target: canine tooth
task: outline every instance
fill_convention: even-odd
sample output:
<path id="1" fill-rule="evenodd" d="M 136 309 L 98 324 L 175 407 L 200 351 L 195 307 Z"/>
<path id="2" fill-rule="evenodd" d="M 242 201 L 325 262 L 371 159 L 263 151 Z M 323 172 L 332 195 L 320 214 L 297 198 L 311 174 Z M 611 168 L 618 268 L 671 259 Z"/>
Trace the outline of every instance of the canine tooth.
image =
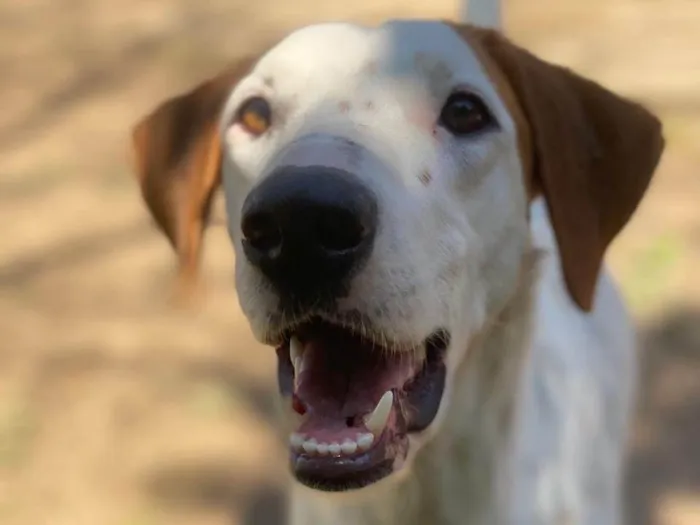
<path id="1" fill-rule="evenodd" d="M 365 425 L 373 434 L 380 435 L 386 425 L 391 410 L 393 405 L 393 392 L 388 389 L 383 395 L 372 413 L 365 420 Z"/>
<path id="2" fill-rule="evenodd" d="M 329 445 L 326 443 L 318 443 L 317 448 L 317 452 L 318 454 L 323 456 L 328 454 L 329 452 Z"/>
<path id="3" fill-rule="evenodd" d="M 301 355 L 298 359 L 299 366 L 298 367 L 297 374 L 300 375 L 307 369 L 310 363 L 310 361 L 307 354 L 306 353 Z"/>
<path id="4" fill-rule="evenodd" d="M 374 435 L 370 433 L 364 433 L 358 435 L 357 440 L 357 444 L 360 450 L 366 451 L 371 447 L 374 441 Z"/>
<path id="5" fill-rule="evenodd" d="M 341 450 L 343 454 L 349 455 L 353 454 L 357 451 L 358 445 L 356 442 L 350 439 L 346 439 L 341 445 Z"/>
<path id="6" fill-rule="evenodd" d="M 290 359 L 296 371 L 298 368 L 298 364 L 303 352 L 303 348 L 300 341 L 296 336 L 292 336 L 290 339 L 289 345 Z"/>
<path id="7" fill-rule="evenodd" d="M 292 360 L 294 373 L 293 382 L 293 388 L 295 392 L 299 388 L 300 376 L 300 369 L 302 358 L 298 357 L 293 362 Z"/>
<path id="8" fill-rule="evenodd" d="M 303 435 L 295 432 L 290 435 L 289 439 L 289 443 L 292 448 L 296 451 L 300 451 L 304 443 L 305 439 Z"/>
<path id="9" fill-rule="evenodd" d="M 341 452 L 341 446 L 338 442 L 334 442 L 329 445 L 328 449 L 330 454 L 334 456 L 338 456 Z"/>
<path id="10" fill-rule="evenodd" d="M 313 454 L 317 451 L 318 445 L 317 441 L 313 438 L 310 439 L 305 441 L 304 440 L 303 446 L 302 446 L 305 452 L 309 454 Z"/>

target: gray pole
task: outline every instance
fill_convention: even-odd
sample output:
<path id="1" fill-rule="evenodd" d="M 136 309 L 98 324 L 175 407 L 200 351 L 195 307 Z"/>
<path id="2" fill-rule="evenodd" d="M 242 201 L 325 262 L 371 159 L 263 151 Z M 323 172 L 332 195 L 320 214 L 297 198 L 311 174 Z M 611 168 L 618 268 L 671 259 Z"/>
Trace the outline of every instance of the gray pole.
<path id="1" fill-rule="evenodd" d="M 502 19 L 501 16 L 501 4 L 506 0 L 459 0 L 459 19 L 463 22 L 469 22 L 478 25 L 489 27 L 500 27 Z M 468 11 L 472 14 L 468 16 Z"/>

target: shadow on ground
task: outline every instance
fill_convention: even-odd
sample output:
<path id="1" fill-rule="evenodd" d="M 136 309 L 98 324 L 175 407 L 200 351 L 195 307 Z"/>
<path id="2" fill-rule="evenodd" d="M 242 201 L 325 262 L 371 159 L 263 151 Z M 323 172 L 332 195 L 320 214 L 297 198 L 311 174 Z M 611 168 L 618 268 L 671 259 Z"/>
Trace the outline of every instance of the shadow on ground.
<path id="1" fill-rule="evenodd" d="M 176 510 L 232 513 L 233 524 L 238 518 L 243 525 L 286 525 L 286 499 L 284 490 L 279 484 L 265 483 L 251 484 L 247 477 L 238 477 L 223 461 L 207 464 L 180 464 L 158 471 L 147 484 L 148 493 L 161 504 Z"/>
<path id="2" fill-rule="evenodd" d="M 653 515 L 655 505 L 669 495 L 700 495 L 700 453 L 698 447 L 700 440 L 700 309 L 681 309 L 666 315 L 643 332 L 643 346 L 641 380 L 638 404 L 637 438 L 639 442 L 631 457 L 628 474 L 628 482 L 629 525 L 649 525 L 655 522 Z"/>

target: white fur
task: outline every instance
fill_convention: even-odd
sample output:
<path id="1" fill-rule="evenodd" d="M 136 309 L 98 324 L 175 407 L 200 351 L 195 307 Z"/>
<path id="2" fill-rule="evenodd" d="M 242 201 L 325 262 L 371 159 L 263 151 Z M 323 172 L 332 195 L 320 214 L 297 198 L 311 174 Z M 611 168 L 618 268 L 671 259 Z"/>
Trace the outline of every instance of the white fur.
<path id="1" fill-rule="evenodd" d="M 536 321 L 534 327 L 531 358 L 525 366 L 523 387 L 520 393 L 520 424 L 516 433 L 515 496 L 512 507 L 512 523 L 560 523 L 612 525 L 621 523 L 620 483 L 628 416 L 631 407 L 636 361 L 633 328 L 620 297 L 607 271 L 600 278 L 595 309 L 587 316 L 576 309 L 563 285 L 556 246 L 543 201 L 533 204 L 532 224 L 534 241 L 551 255 L 544 262 L 538 284 Z"/>
<path id="2" fill-rule="evenodd" d="M 574 306 L 563 284 L 556 248 L 543 201 L 532 204 L 530 224 L 514 123 L 472 49 L 446 24 L 405 20 L 370 29 L 348 24 L 322 24 L 298 30 L 266 54 L 233 92 L 225 108 L 221 129 L 225 144 L 224 185 L 232 241 L 237 252 L 236 281 L 240 303 L 257 338 L 268 343 L 277 342 L 283 320 L 276 317 L 277 296 L 241 253 L 240 212 L 245 195 L 278 165 L 323 163 L 351 170 L 378 195 L 382 221 L 371 260 L 355 280 L 341 308 L 365 312 L 375 328 L 371 335 L 390 343 L 418 344 L 438 326 L 451 330 L 447 386 L 437 419 L 425 433 L 411 437 L 409 460 L 389 479 L 348 495 L 330 495 L 295 485 L 292 489 L 290 525 L 400 525 L 612 525 L 619 522 L 619 490 L 621 461 L 634 374 L 632 330 L 622 303 L 606 273 L 600 279 L 595 310 L 587 316 Z M 432 129 L 444 100 L 456 86 L 480 93 L 497 119 L 500 130 L 457 140 L 440 127 L 433 138 Z M 276 117 L 271 132 L 259 137 L 248 136 L 239 126 L 226 124 L 245 97 L 263 94 L 272 101 Z M 419 181 L 423 170 L 430 171 L 430 184 Z"/>

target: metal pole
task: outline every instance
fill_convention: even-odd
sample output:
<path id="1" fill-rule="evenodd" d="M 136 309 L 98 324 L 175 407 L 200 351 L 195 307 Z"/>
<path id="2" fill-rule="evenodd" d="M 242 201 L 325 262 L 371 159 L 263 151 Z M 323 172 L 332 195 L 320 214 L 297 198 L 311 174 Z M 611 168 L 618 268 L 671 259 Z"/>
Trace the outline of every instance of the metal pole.
<path id="1" fill-rule="evenodd" d="M 468 19 L 467 12 L 469 9 L 470 0 L 459 0 L 459 20 L 462 22 L 468 22 Z"/>
<path id="2" fill-rule="evenodd" d="M 506 0 L 459 0 L 459 19 L 463 22 L 469 22 L 473 24 L 487 27 L 500 28 L 502 19 L 501 16 L 501 3 Z"/>

